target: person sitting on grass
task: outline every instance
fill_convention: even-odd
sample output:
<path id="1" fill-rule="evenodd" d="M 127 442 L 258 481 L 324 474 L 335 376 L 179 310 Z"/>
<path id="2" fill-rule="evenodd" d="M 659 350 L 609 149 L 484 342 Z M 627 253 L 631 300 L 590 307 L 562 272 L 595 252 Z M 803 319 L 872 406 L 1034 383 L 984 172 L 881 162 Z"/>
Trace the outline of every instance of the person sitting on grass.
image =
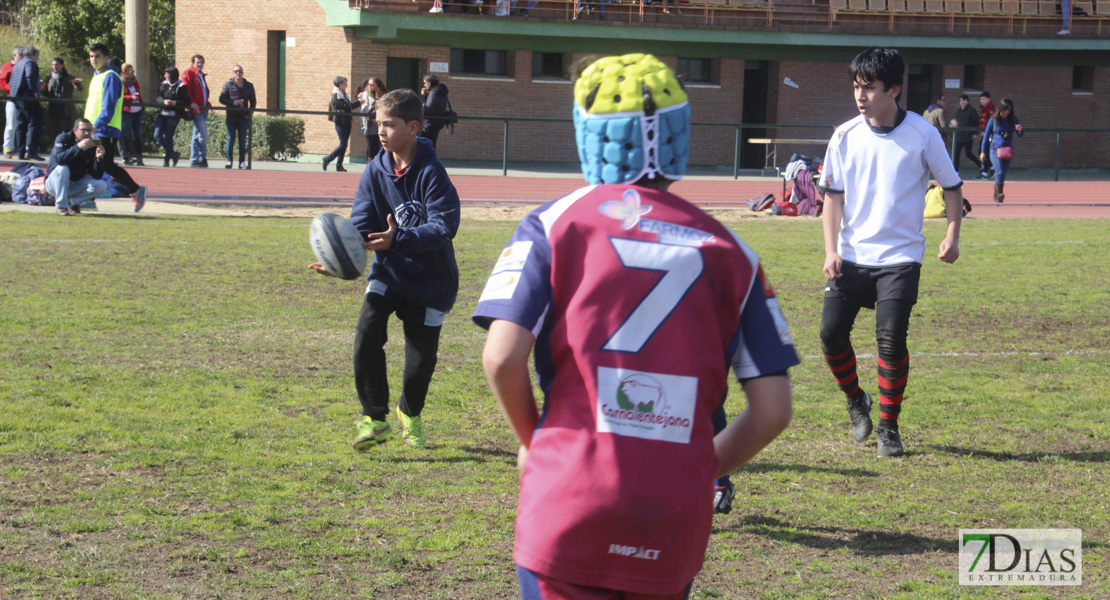
<path id="1" fill-rule="evenodd" d="M 66 216 L 80 213 L 80 206 L 85 201 L 99 197 L 108 187 L 108 183 L 103 180 L 103 162 L 105 158 L 105 148 L 96 140 L 91 137 L 94 131 L 93 125 L 85 118 L 77 118 L 72 131 L 62 133 L 57 136 L 49 160 L 45 185 L 46 191 L 55 198 L 56 211 L 59 215 Z"/>
<path id="2" fill-rule="evenodd" d="M 574 118 L 580 159 L 589 185 L 539 208 L 523 219 L 497 262 L 474 311 L 473 322 L 489 331 L 482 359 L 487 379 L 517 440 L 521 479 L 513 554 L 523 598 L 685 598 L 703 564 L 713 519 L 713 480 L 743 465 L 785 429 L 793 415 L 788 369 L 799 363 L 787 325 L 756 254 L 725 226 L 667 189 L 684 174 L 688 153 L 690 103 L 670 68 L 649 54 L 602 58 L 583 70 L 574 87 Z M 749 407 L 718 434 L 713 421 L 727 392 L 730 369 L 742 383 Z M 528 363 L 533 350 L 539 386 L 545 394 L 542 418 L 534 398 Z"/>
<path id="3" fill-rule="evenodd" d="M 423 121 L 423 108 L 419 96 L 404 88 L 386 94 L 375 103 L 375 118 L 383 150 L 368 164 L 360 180 L 351 213 L 351 222 L 366 239 L 364 247 L 375 252 L 368 277 L 369 281 L 356 330 L 354 353 L 355 386 L 363 410 L 354 447 L 360 453 L 388 440 L 393 435 L 386 419 L 389 412 L 389 392 L 384 348 L 389 317 L 394 312 L 402 322 L 405 340 L 405 363 L 397 413 L 404 443 L 414 448 L 425 449 L 426 439 L 421 415 L 436 363 L 441 326 L 456 300 L 460 278 L 452 243 L 460 223 L 460 198 L 429 140 L 418 137 Z M 312 263 L 309 268 L 328 276 L 321 263 Z"/>

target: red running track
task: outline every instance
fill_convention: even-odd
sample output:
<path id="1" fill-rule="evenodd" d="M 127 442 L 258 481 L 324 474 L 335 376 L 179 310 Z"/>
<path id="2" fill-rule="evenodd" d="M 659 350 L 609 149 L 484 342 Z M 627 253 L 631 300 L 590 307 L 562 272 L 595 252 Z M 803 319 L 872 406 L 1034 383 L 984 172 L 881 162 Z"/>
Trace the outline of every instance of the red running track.
<path id="1" fill-rule="evenodd" d="M 296 200 L 315 198 L 336 198 L 342 201 L 352 199 L 362 171 L 348 173 L 264 170 L 243 171 L 222 169 L 218 162 L 216 168 L 202 169 L 149 167 L 128 169 L 139 184 L 148 186 L 149 193 L 169 199 L 177 195 L 187 197 L 206 195 L 223 196 L 266 196 Z M 1006 186 L 1006 203 L 996 206 L 992 201 L 993 181 L 966 181 L 963 194 L 973 205 L 972 218 L 1110 218 L 1110 201 L 1101 187 L 1088 181 L 1051 182 L 1033 181 L 1011 181 Z M 582 179 L 560 177 L 509 177 L 466 175 L 453 175 L 452 179 L 462 200 L 495 203 L 534 203 L 552 200 L 583 186 Z M 777 180 L 738 180 L 690 179 L 678 182 L 672 188 L 673 192 L 699 205 L 742 205 L 746 200 L 770 192 L 781 196 L 782 183 Z"/>

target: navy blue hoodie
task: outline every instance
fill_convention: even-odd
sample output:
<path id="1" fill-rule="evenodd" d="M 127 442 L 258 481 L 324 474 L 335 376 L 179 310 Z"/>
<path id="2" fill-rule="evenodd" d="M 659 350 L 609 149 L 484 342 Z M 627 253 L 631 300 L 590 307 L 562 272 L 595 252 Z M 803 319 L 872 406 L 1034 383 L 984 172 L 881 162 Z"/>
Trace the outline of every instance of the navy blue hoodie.
<path id="1" fill-rule="evenodd" d="M 446 312 L 452 308 L 458 293 L 459 275 L 452 243 L 460 222 L 460 199 L 429 139 L 417 138 L 418 149 L 408 169 L 399 177 L 393 173 L 391 152 L 380 152 L 364 171 L 356 193 L 350 220 L 363 236 L 388 229 L 387 215 L 392 214 L 397 225 L 390 249 L 375 253 L 368 278 L 371 282 L 379 281 L 408 302 Z"/>

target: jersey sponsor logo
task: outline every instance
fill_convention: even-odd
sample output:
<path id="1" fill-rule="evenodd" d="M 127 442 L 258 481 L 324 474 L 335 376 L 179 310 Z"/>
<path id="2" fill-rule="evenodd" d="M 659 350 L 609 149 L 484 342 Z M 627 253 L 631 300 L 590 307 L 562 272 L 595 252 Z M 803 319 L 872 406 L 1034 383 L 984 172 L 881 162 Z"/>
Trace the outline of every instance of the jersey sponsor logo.
<path id="1" fill-rule="evenodd" d="M 524 267 L 531 250 L 533 243 L 532 241 L 519 241 L 510 245 L 504 249 L 493 269 L 494 274 L 509 270 L 521 271 Z"/>
<path id="2" fill-rule="evenodd" d="M 640 222 L 640 231 L 656 234 L 659 243 L 695 247 L 699 247 L 704 244 L 714 242 L 715 235 L 696 229 L 668 222 L 649 219 L 645 219 Z"/>
<path id="3" fill-rule="evenodd" d="M 689 443 L 692 430 L 697 390 L 697 378 L 693 377 L 643 372 L 626 369 L 598 367 L 597 427 L 599 432 L 639 438 L 677 443 Z"/>
<path id="4" fill-rule="evenodd" d="M 506 299 L 511 299 L 516 288 L 519 283 L 521 275 L 521 271 L 513 271 L 509 272 L 496 273 L 489 278 L 480 298 L 479 303 L 487 300 Z"/>
<path id="5" fill-rule="evenodd" d="M 617 544 L 609 544 L 609 554 L 616 554 L 622 556 L 650 560 L 658 560 L 661 551 L 657 549 L 647 549 L 642 546 L 632 546 Z"/>
<path id="6" fill-rule="evenodd" d="M 611 219 L 620 220 L 622 229 L 627 230 L 632 229 L 639 221 L 641 216 L 649 213 L 652 209 L 651 205 L 641 205 L 641 200 L 637 191 L 630 189 L 624 192 L 620 202 L 610 201 L 602 203 L 599 207 L 600 212 Z"/>

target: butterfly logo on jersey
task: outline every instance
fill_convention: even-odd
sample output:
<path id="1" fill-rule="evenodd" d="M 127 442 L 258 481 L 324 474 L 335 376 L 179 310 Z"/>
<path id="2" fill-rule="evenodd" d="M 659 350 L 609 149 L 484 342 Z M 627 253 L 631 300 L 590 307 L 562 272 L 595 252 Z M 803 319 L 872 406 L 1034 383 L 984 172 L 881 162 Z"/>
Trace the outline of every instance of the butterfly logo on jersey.
<path id="1" fill-rule="evenodd" d="M 603 202 L 598 209 L 607 217 L 621 221 L 621 228 L 627 230 L 636 226 L 641 216 L 649 213 L 652 209 L 651 205 L 641 205 L 640 196 L 635 190 L 629 189 L 624 192 L 620 202 L 614 201 Z"/>

